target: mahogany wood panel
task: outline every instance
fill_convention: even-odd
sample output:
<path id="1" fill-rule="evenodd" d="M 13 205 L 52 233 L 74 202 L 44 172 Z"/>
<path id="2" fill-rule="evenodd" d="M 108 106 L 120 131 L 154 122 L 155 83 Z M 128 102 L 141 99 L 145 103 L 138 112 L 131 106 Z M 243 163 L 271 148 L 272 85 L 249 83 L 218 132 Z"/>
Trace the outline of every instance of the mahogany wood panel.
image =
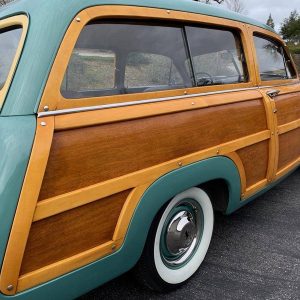
<path id="1" fill-rule="evenodd" d="M 300 119 L 300 92 L 296 93 L 288 94 L 276 97 L 275 101 L 277 110 L 278 125 L 284 125 L 284 124 L 292 122 L 298 119 Z"/>
<path id="2" fill-rule="evenodd" d="M 278 166 L 279 170 L 285 167 L 289 164 L 296 160 L 300 157 L 300 128 L 281 135 L 279 137 L 279 164 Z"/>
<path id="3" fill-rule="evenodd" d="M 119 215 L 130 191 L 128 190 L 97 201 L 48 218 L 34 223 L 32 225 L 23 260 L 21 270 L 21 275 L 43 267 L 95 247 L 112 240 Z"/>
<path id="4" fill-rule="evenodd" d="M 247 188 L 261 181 L 266 178 L 268 165 L 269 151 L 269 141 L 264 141 L 259 143 L 258 143 L 242 149 L 237 152 L 241 159 L 244 166 L 245 171 L 246 175 L 246 182 Z"/>
<path id="5" fill-rule="evenodd" d="M 55 133 L 48 163 L 39 199 L 42 200 L 133 172 L 195 152 L 255 133 L 262 131 L 267 129 L 265 111 L 261 100 L 248 101 L 202 109 L 115 123 L 63 131 L 59 131 Z"/>

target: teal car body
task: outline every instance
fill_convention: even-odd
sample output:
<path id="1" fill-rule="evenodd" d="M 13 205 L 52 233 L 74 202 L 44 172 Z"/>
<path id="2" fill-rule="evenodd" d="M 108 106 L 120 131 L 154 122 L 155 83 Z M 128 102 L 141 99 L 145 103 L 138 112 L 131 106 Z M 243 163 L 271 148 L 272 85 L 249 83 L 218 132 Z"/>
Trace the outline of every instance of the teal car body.
<path id="1" fill-rule="evenodd" d="M 0 9 L 0 19 L 18 15 L 26 15 L 29 19 L 29 28 L 23 50 L 17 68 L 0 114 L 0 170 L 0 227 L 1 231 L 0 248 L 0 264 L 2 263 L 21 189 L 26 170 L 28 164 L 36 130 L 36 113 L 53 63 L 61 42 L 70 23 L 79 12 L 88 7 L 103 5 L 123 5 L 159 8 L 190 12 L 219 17 L 251 24 L 269 30 L 273 30 L 265 25 L 235 13 L 225 11 L 188 0 L 175 1 L 171 0 L 151 0 L 147 1 L 133 0 L 118 0 L 114 1 L 102 0 L 75 0 L 69 1 L 53 0 L 49 1 L 33 0 L 19 0 Z M 159 179 L 145 192 L 136 209 L 123 245 L 117 252 L 79 269 L 41 285 L 13 296 L 6 296 L 0 293 L 0 299 L 72 299 L 127 271 L 135 265 L 141 255 L 152 220 L 163 205 L 179 192 L 214 179 L 222 179 L 227 183 L 229 191 L 228 214 L 233 212 L 250 201 L 255 197 L 240 202 L 241 184 L 238 170 L 234 162 L 227 158 L 220 156 L 198 162 L 169 173 Z M 155 203 L 150 203 L 149 199 L 156 199 Z"/>

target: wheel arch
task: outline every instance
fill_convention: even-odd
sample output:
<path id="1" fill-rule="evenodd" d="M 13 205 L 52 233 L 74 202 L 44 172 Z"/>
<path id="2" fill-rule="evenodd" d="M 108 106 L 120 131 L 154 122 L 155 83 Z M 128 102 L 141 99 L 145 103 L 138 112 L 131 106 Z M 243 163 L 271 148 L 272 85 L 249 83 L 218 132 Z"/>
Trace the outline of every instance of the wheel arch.
<path id="1" fill-rule="evenodd" d="M 207 182 L 216 182 L 226 184 L 228 189 L 228 204 L 220 210 L 224 212 L 228 213 L 228 207 L 235 203 L 240 202 L 241 188 L 241 182 L 239 172 L 234 162 L 226 156 L 219 156 L 203 160 L 183 167 L 168 173 L 157 180 L 147 189 L 141 198 L 136 208 L 130 223 L 124 243 L 120 251 L 129 251 L 136 254 L 134 264 L 136 263 L 141 255 L 147 236 L 150 227 L 154 218 L 161 208 L 176 195 L 190 188 L 197 186 L 207 191 Z M 134 244 L 134 250 L 132 246 Z"/>

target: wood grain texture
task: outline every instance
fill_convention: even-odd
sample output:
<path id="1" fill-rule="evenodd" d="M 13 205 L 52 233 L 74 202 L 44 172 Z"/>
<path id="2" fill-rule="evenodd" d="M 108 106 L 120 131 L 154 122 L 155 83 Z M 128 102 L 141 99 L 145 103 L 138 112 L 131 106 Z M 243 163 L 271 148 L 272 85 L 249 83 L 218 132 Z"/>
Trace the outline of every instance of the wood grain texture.
<path id="1" fill-rule="evenodd" d="M 45 176 L 39 199 L 42 200 L 75 190 L 146 168 L 214 146 L 258 132 L 262 131 L 267 129 L 264 107 L 261 100 L 252 101 L 232 104 L 178 113 L 104 125 L 64 131 L 60 131 L 55 133 Z"/>
<path id="2" fill-rule="evenodd" d="M 25 274 L 88 250 L 112 240 L 114 232 L 120 213 L 130 191 L 125 191 L 114 195 L 51 217 L 34 223 L 32 225 L 23 260 L 20 275 Z"/>
<path id="3" fill-rule="evenodd" d="M 261 181 L 265 179 L 267 175 L 268 166 L 269 150 L 269 141 L 264 141 L 259 143 L 258 143 L 242 149 L 237 151 L 237 152 L 241 159 L 244 166 L 245 171 L 246 175 L 246 184 L 248 188 Z"/>
<path id="4" fill-rule="evenodd" d="M 279 136 L 279 161 L 278 168 L 279 170 L 285 167 L 291 163 L 297 160 L 300 156 L 300 128 L 297 129 L 289 132 L 288 132 Z"/>
<path id="5" fill-rule="evenodd" d="M 276 97 L 275 102 L 277 110 L 277 116 L 278 124 L 279 126 L 288 123 L 295 121 L 300 118 L 300 92 L 296 93 L 288 94 Z"/>

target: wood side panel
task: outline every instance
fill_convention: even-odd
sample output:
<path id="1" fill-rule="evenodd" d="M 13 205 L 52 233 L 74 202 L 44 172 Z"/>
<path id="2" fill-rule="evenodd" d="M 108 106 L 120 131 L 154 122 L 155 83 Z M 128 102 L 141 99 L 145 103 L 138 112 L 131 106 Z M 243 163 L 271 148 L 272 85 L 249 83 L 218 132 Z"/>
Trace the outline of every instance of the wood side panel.
<path id="1" fill-rule="evenodd" d="M 279 170 L 285 167 L 294 161 L 296 161 L 300 156 L 300 128 L 298 128 L 298 129 L 288 132 L 279 136 L 279 142 L 280 146 L 279 155 L 279 163 L 278 168 Z"/>
<path id="2" fill-rule="evenodd" d="M 288 94 L 276 97 L 275 101 L 277 110 L 277 114 L 278 124 L 279 126 L 288 123 L 295 121 L 300 118 L 300 92 L 298 93 Z"/>
<path id="3" fill-rule="evenodd" d="M 116 225 L 123 206 L 130 192 L 128 190 L 111 196 L 71 210 L 37 222 L 33 223 L 31 229 L 23 260 L 20 274 L 23 275 L 48 265 L 72 256 L 100 245 L 112 240 Z"/>
<path id="4" fill-rule="evenodd" d="M 137 171 L 223 143 L 262 131 L 267 129 L 266 117 L 262 100 L 255 100 L 247 102 L 243 102 L 196 110 L 115 123 L 63 131 L 55 132 L 47 168 L 40 195 L 38 200 L 42 200 L 52 197 Z"/>
<path id="5" fill-rule="evenodd" d="M 266 178 L 267 174 L 268 167 L 269 151 L 269 141 L 265 141 L 258 143 L 242 149 L 237 151 L 237 152 L 241 159 L 245 169 L 246 177 L 246 182 L 247 188 L 250 187 Z"/>

